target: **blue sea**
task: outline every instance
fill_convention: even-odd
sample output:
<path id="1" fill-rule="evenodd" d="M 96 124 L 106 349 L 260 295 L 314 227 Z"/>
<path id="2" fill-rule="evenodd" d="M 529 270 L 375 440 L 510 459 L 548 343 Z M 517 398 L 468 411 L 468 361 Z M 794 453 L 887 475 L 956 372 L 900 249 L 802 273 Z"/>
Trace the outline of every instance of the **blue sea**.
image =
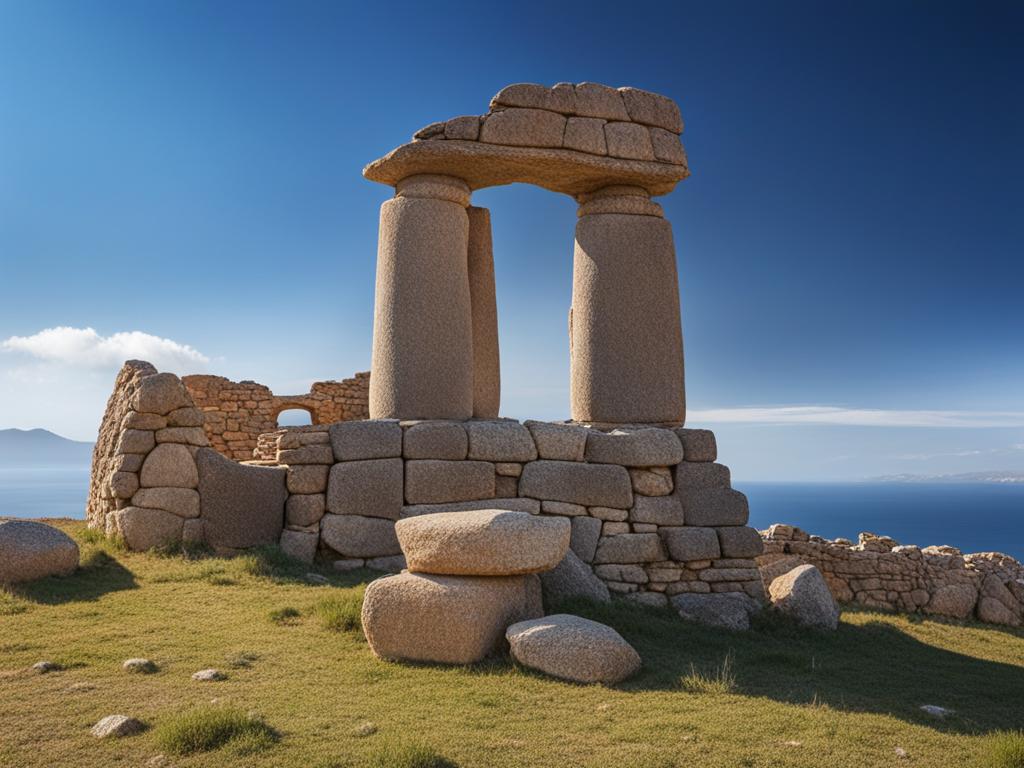
<path id="1" fill-rule="evenodd" d="M 775 522 L 784 522 L 828 538 L 845 537 L 855 540 L 861 530 L 887 535 L 907 544 L 952 544 L 965 552 L 1001 551 L 1024 561 L 1024 484 L 964 483 L 761 483 L 736 481 L 735 486 L 750 498 L 751 525 L 762 529 Z M 20 469 L 0 468 L 0 516 L 84 518 L 89 472 L 88 468 Z"/>

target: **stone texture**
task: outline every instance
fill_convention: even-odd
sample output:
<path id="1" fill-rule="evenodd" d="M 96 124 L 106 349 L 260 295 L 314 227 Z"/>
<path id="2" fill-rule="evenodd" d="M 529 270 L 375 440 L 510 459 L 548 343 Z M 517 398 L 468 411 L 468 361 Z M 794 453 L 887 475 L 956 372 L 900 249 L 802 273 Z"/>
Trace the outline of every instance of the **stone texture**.
<path id="1" fill-rule="evenodd" d="M 607 122 L 604 127 L 608 155 L 628 159 L 653 161 L 655 157 L 650 134 L 645 126 L 629 122 Z"/>
<path id="2" fill-rule="evenodd" d="M 487 462 L 470 461 L 410 460 L 405 462 L 405 501 L 410 504 L 430 504 L 478 500 L 493 497 L 495 493 L 495 475 L 493 465 Z"/>
<path id="3" fill-rule="evenodd" d="M 646 467 L 675 465 L 683 460 L 683 451 L 680 442 L 671 430 L 650 428 L 632 431 L 616 430 L 610 433 L 592 430 L 588 434 L 585 457 L 588 462 L 618 464 L 630 467 Z"/>
<path id="4" fill-rule="evenodd" d="M 576 98 L 573 85 L 568 83 L 560 83 L 551 88 L 539 84 L 527 83 L 520 83 L 506 86 L 491 100 L 492 109 L 499 106 L 541 109 L 569 114 L 574 113 L 576 106 Z"/>
<path id="5" fill-rule="evenodd" d="M 761 604 L 756 600 L 743 593 L 733 592 L 706 594 L 683 593 L 670 598 L 670 602 L 682 618 L 711 626 L 737 631 L 749 630 L 751 616 L 761 610 Z"/>
<path id="6" fill-rule="evenodd" d="M 630 119 L 621 95 L 617 90 L 608 86 L 596 83 L 585 82 L 576 85 L 575 89 L 576 97 L 576 115 L 601 118 L 608 120 L 625 121 Z"/>
<path id="7" fill-rule="evenodd" d="M 984 622 L 1010 626 L 1020 626 L 1022 622 L 1023 605 L 997 575 L 990 574 L 984 578 L 977 606 L 978 619 Z"/>
<path id="8" fill-rule="evenodd" d="M 196 462 L 198 466 L 200 503 L 206 542 L 215 547 L 243 548 L 277 543 L 284 523 L 287 470 L 283 468 L 240 465 L 220 455 L 212 448 L 199 448 L 196 454 Z"/>
<path id="9" fill-rule="evenodd" d="M 166 415 L 179 408 L 188 407 L 193 405 L 183 385 L 178 377 L 171 373 L 157 373 L 140 379 L 138 388 L 132 401 L 133 408 L 137 411 Z"/>
<path id="10" fill-rule="evenodd" d="M 679 494 L 683 494 L 690 490 L 702 488 L 729 488 L 731 484 L 731 474 L 728 467 L 717 463 L 707 462 L 684 461 L 673 468 L 673 472 L 676 490 Z"/>
<path id="11" fill-rule="evenodd" d="M 566 125 L 566 118 L 559 114 L 541 109 L 519 108 L 511 108 L 488 115 L 484 121 L 480 133 L 480 142 L 521 147 L 560 148 Z"/>
<path id="12" fill-rule="evenodd" d="M 191 677 L 194 680 L 204 682 L 212 682 L 225 680 L 227 676 L 222 672 L 216 669 L 210 668 L 194 672 Z"/>
<path id="13" fill-rule="evenodd" d="M 608 155 L 608 149 L 604 131 L 605 121 L 601 119 L 582 117 L 569 117 L 563 138 L 563 146 L 566 148 L 598 155 Z"/>
<path id="14" fill-rule="evenodd" d="M 398 520 L 403 502 L 403 460 L 392 458 L 345 462 L 334 465 L 330 470 L 326 500 L 326 511 L 339 515 L 357 515 Z"/>
<path id="15" fill-rule="evenodd" d="M 716 529 L 708 527 L 703 527 L 685 526 L 687 527 L 669 527 L 661 528 L 659 532 L 672 560 L 679 562 L 710 560 L 718 559 L 721 554 L 720 544 Z"/>
<path id="16" fill-rule="evenodd" d="M 399 573 L 407 568 L 407 561 L 403 554 L 394 555 L 371 558 L 365 561 L 365 566 L 368 568 L 388 573 Z"/>
<path id="17" fill-rule="evenodd" d="M 190 545 L 197 545 L 205 542 L 205 529 L 202 519 L 185 519 L 183 523 L 181 538 L 183 544 Z"/>
<path id="18" fill-rule="evenodd" d="M 630 120 L 634 122 L 662 128 L 677 135 L 683 132 L 683 123 L 678 106 L 673 100 L 661 95 L 640 89 L 628 87 L 618 89 L 623 101 Z"/>
<path id="19" fill-rule="evenodd" d="M 582 516 L 587 514 L 587 507 L 581 505 L 555 501 L 545 501 L 541 503 L 541 509 L 544 514 L 560 515 L 570 517 Z"/>
<path id="20" fill-rule="evenodd" d="M 518 478 L 514 477 L 504 476 L 496 473 L 495 480 L 495 497 L 514 497 L 518 495 Z"/>
<path id="21" fill-rule="evenodd" d="M 722 558 L 754 558 L 761 555 L 763 551 L 763 545 L 759 532 L 753 528 L 742 526 L 726 526 L 717 528 Z"/>
<path id="22" fill-rule="evenodd" d="M 571 518 L 571 530 L 570 547 L 583 561 L 588 563 L 593 561 L 602 529 L 602 521 L 596 518 L 585 516 Z"/>
<path id="23" fill-rule="evenodd" d="M 838 626 L 839 610 L 820 571 L 812 565 L 801 565 L 774 580 L 769 587 L 769 596 L 775 609 L 793 618 L 801 625 L 824 630 L 834 630 Z"/>
<path id="24" fill-rule="evenodd" d="M 630 512 L 629 519 L 632 523 L 643 523 L 661 526 L 684 526 L 684 513 L 683 508 L 678 499 L 673 496 L 652 497 L 642 496 L 636 496 L 634 506 Z"/>
<path id="25" fill-rule="evenodd" d="M 544 500 L 560 501 L 590 506 L 605 506 L 619 508 L 630 508 L 633 502 L 632 488 L 627 470 L 622 466 L 589 464 L 563 461 L 539 460 L 526 465 L 520 480 L 520 494 Z"/>
<path id="26" fill-rule="evenodd" d="M 629 533 L 608 537 L 603 537 L 599 542 L 594 559 L 594 563 L 621 563 L 626 564 L 662 561 L 666 558 L 658 533 L 645 533 L 633 534 Z"/>
<path id="27" fill-rule="evenodd" d="M 182 539 L 183 519 L 175 514 L 158 509 L 151 509 L 129 506 L 114 513 L 116 521 L 116 527 L 126 546 L 132 551 L 145 551 L 154 548 L 173 545 Z"/>
<path id="28" fill-rule="evenodd" d="M 113 473 L 110 478 L 110 491 L 116 498 L 125 499 L 130 499 L 138 489 L 139 485 L 138 473 L 132 472 L 119 471 Z"/>
<path id="29" fill-rule="evenodd" d="M 978 591 L 970 585 L 962 585 L 950 584 L 938 588 L 932 595 L 928 603 L 924 608 L 925 612 L 963 619 L 971 616 L 978 598 Z"/>
<path id="30" fill-rule="evenodd" d="M 133 506 L 165 510 L 183 518 L 195 518 L 200 516 L 200 497 L 198 491 L 187 488 L 162 488 L 144 488 L 135 493 L 130 501 Z"/>
<path id="31" fill-rule="evenodd" d="M 532 421 L 528 421 L 524 424 L 530 431 L 536 446 L 540 459 L 564 461 L 576 461 L 580 462 L 584 460 L 587 437 L 590 430 L 577 425 Z"/>
<path id="32" fill-rule="evenodd" d="M 117 454 L 146 454 L 153 449 L 156 444 L 154 432 L 149 430 L 133 429 L 126 429 L 121 434 L 116 450 Z"/>
<path id="33" fill-rule="evenodd" d="M 314 494 L 323 493 L 327 490 L 328 476 L 331 467 L 327 465 L 301 465 L 288 468 L 287 489 L 291 494 Z"/>
<path id="34" fill-rule="evenodd" d="M 486 208 L 470 206 L 467 210 L 469 225 L 467 253 L 467 263 L 471 305 L 473 357 L 473 417 L 479 419 L 498 418 L 500 406 L 500 364 L 495 283 L 490 214 Z"/>
<path id="35" fill-rule="evenodd" d="M 401 551 L 394 529 L 394 523 L 390 520 L 377 517 L 368 517 L 352 514 L 339 515 L 328 514 L 320 521 L 321 541 L 340 554 L 354 558 L 371 558 L 394 555 Z"/>
<path id="36" fill-rule="evenodd" d="M 281 535 L 279 544 L 283 552 L 289 556 L 306 563 L 313 563 L 316 554 L 319 537 L 317 533 L 283 530 Z"/>
<path id="37" fill-rule="evenodd" d="M 651 127 L 649 130 L 652 148 L 656 160 L 685 166 L 687 162 L 687 157 L 678 135 L 661 128 Z"/>
<path id="38" fill-rule="evenodd" d="M 405 429 L 403 455 L 407 459 L 466 460 L 468 452 L 468 437 L 462 424 L 457 422 L 429 421 L 414 424 Z"/>
<path id="39" fill-rule="evenodd" d="M 654 216 L 623 214 L 596 214 L 579 217 L 576 228 L 570 343 L 571 414 L 574 421 L 616 423 L 682 423 L 685 418 L 682 336 L 679 309 L 678 278 L 670 223 Z M 671 463 L 657 460 L 650 465 Z"/>
<path id="40" fill-rule="evenodd" d="M 402 508 L 401 519 L 427 514 L 433 514 L 443 512 L 454 512 L 487 509 L 500 509 L 524 512 L 535 515 L 541 513 L 541 502 L 528 498 L 495 498 L 473 501 L 432 504 L 407 505 Z"/>
<path id="41" fill-rule="evenodd" d="M 332 424 L 329 431 L 334 460 L 340 462 L 401 457 L 403 440 L 402 430 L 397 421 L 389 419 L 351 421 Z"/>
<path id="42" fill-rule="evenodd" d="M 560 563 L 552 570 L 541 573 L 540 577 L 545 600 L 549 602 L 570 599 L 582 598 L 597 602 L 610 602 L 610 594 L 607 586 L 594 573 L 591 567 L 581 560 L 571 548 Z"/>
<path id="43" fill-rule="evenodd" d="M 537 573 L 554 568 L 563 558 L 570 544 L 570 525 L 568 520 L 557 517 L 535 516 L 526 513 L 501 510 L 480 510 L 474 511 L 432 514 L 400 520 L 394 528 L 411 572 L 447 575 L 504 576 Z"/>
<path id="44" fill-rule="evenodd" d="M 671 494 L 674 488 L 671 469 L 667 467 L 657 467 L 641 468 L 629 467 L 629 473 L 634 493 L 646 496 L 659 497 Z"/>
<path id="45" fill-rule="evenodd" d="M 678 493 L 678 498 L 682 503 L 687 524 L 698 526 L 745 526 L 749 516 L 749 508 L 746 496 L 735 490 L 723 488 L 712 488 L 710 489 L 698 489 Z"/>
<path id="46" fill-rule="evenodd" d="M 198 427 L 166 427 L 155 432 L 155 437 L 156 443 L 177 443 L 196 446 L 205 446 L 209 445 L 206 435 L 203 429 Z"/>
<path id="47" fill-rule="evenodd" d="M 404 573 L 375 580 L 367 586 L 362 607 L 362 625 L 372 652 L 378 657 L 392 660 L 457 664 L 474 664 L 502 647 L 505 629 L 515 622 L 542 615 L 535 576 L 486 577 L 430 575 Z"/>
<path id="48" fill-rule="evenodd" d="M 68 576 L 77 569 L 79 562 L 79 547 L 65 532 L 46 524 L 25 520 L 0 521 L 0 584 L 30 581 L 50 576 Z"/>
<path id="49" fill-rule="evenodd" d="M 372 364 L 373 375 L 370 382 L 370 415 L 374 418 L 434 419 L 467 419 L 473 415 L 473 378 L 472 317 L 467 258 L 469 222 L 464 205 L 440 199 L 397 197 L 382 204 L 378 255 Z M 448 142 L 422 142 L 422 144 L 444 144 Z"/>
<path id="50" fill-rule="evenodd" d="M 200 427 L 204 426 L 204 419 L 203 412 L 194 406 L 179 408 L 169 413 L 166 419 L 167 426 L 174 427 Z M 158 429 L 165 425 L 158 427 L 153 427 Z"/>
<path id="51" fill-rule="evenodd" d="M 476 115 L 470 115 L 468 116 L 461 116 L 449 119 L 444 125 L 444 135 L 446 139 L 475 141 L 479 138 L 480 122 L 480 117 Z"/>
<path id="52" fill-rule="evenodd" d="M 502 476 L 518 478 L 522 473 L 522 464 L 514 462 L 495 462 L 495 471 L 498 476 Z"/>
<path id="53" fill-rule="evenodd" d="M 287 524 L 295 526 L 308 526 L 319 522 L 326 510 L 324 494 L 291 494 L 287 499 L 285 508 Z"/>
<path id="54" fill-rule="evenodd" d="M 141 721 L 122 714 L 115 714 L 104 717 L 93 726 L 90 731 L 91 735 L 97 738 L 118 738 L 133 735 L 142 731 L 145 727 Z"/>
<path id="55" fill-rule="evenodd" d="M 142 487 L 165 487 L 198 488 L 199 478 L 196 464 L 187 446 L 176 444 L 162 444 L 155 447 L 147 456 L 140 471 L 139 480 Z"/>
<path id="56" fill-rule="evenodd" d="M 469 437 L 468 459 L 496 462 L 529 462 L 537 459 L 537 450 L 529 430 L 517 421 L 502 420 L 504 421 L 468 421 L 465 426 Z"/>
<path id="57" fill-rule="evenodd" d="M 279 450 L 276 457 L 278 463 L 289 465 L 331 465 L 334 461 L 334 454 L 330 445 L 324 445 L 314 444 L 292 449 L 285 449 Z"/>
<path id="58" fill-rule="evenodd" d="M 683 446 L 685 460 L 691 462 L 714 462 L 717 458 L 717 446 L 715 436 L 711 430 L 680 428 L 675 430 Z"/>
<path id="59" fill-rule="evenodd" d="M 158 668 L 156 664 L 150 660 L 145 658 L 131 658 L 126 660 L 122 664 L 122 669 L 127 672 L 135 674 L 150 674 L 156 672 Z"/>
<path id="60" fill-rule="evenodd" d="M 558 614 L 542 618 L 520 622 L 508 627 L 506 634 L 512 656 L 517 662 L 555 677 L 576 682 L 614 684 L 622 681 L 639 671 L 641 664 L 640 656 L 614 629 L 594 621 L 567 614 Z"/>

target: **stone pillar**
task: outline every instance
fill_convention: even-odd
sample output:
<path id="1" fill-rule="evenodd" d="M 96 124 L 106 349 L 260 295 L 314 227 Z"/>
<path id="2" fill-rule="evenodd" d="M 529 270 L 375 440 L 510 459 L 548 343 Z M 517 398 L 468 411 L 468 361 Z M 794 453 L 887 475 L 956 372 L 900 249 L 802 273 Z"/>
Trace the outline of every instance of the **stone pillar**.
<path id="1" fill-rule="evenodd" d="M 663 217 L 661 206 L 651 201 L 647 192 L 639 187 L 615 186 L 577 197 L 580 203 L 575 241 L 573 297 L 570 317 L 571 381 L 571 414 L 574 421 L 610 423 L 684 423 L 685 417 L 683 353 L 677 271 L 671 226 Z"/>
<path id="2" fill-rule="evenodd" d="M 500 404 L 500 367 L 494 270 L 490 216 L 489 209 L 471 206 L 467 210 L 469 221 L 468 256 L 468 272 L 472 310 L 473 374 L 474 395 L 473 402 L 473 414 L 474 418 L 493 419 L 498 417 Z"/>
<path id="3" fill-rule="evenodd" d="M 402 180 L 396 185 L 396 197 L 382 204 L 377 265 L 372 365 L 369 398 L 369 418 L 432 419 L 469 419 L 473 414 L 473 351 L 471 307 L 467 263 L 469 186 L 459 178 L 419 174 Z"/>

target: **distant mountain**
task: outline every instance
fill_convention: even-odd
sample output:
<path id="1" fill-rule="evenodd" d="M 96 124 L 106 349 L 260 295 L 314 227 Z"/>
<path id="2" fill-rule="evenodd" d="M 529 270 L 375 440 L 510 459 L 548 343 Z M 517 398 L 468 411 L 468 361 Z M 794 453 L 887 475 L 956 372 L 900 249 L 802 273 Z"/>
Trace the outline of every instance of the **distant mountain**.
<path id="1" fill-rule="evenodd" d="M 0 433 L 0 468 L 86 467 L 90 466 L 93 444 L 89 442 L 73 441 L 43 429 L 22 430 L 18 429 L 2 429 Z"/>
<path id="2" fill-rule="evenodd" d="M 975 483 L 1024 484 L 1024 472 L 1018 471 L 994 471 L 986 471 L 951 474 L 904 474 L 888 475 L 870 478 L 869 482 L 902 483 Z"/>

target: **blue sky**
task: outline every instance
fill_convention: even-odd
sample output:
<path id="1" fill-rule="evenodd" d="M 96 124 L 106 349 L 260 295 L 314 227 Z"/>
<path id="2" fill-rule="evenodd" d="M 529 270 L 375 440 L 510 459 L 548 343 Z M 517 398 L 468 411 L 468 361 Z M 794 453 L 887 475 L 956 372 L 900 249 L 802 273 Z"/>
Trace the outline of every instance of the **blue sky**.
<path id="1" fill-rule="evenodd" d="M 42 426 L 78 439 L 92 439 L 120 356 L 142 353 L 167 369 L 257 379 L 284 393 L 369 367 L 378 207 L 391 190 L 362 179 L 360 169 L 433 120 L 486 111 L 490 97 L 509 82 L 593 81 L 653 89 L 680 102 L 693 176 L 661 201 L 674 226 L 679 263 L 691 422 L 716 429 L 723 459 L 741 479 L 851 479 L 885 473 L 1024 469 L 1024 178 L 1023 7 L 1020 3 L 633 3 L 626 19 L 621 4 L 64 2 L 0 0 L 0 427 Z M 575 204 L 570 198 L 519 185 L 477 192 L 473 200 L 492 209 L 506 416 L 564 419 L 568 411 L 567 326 Z"/>

